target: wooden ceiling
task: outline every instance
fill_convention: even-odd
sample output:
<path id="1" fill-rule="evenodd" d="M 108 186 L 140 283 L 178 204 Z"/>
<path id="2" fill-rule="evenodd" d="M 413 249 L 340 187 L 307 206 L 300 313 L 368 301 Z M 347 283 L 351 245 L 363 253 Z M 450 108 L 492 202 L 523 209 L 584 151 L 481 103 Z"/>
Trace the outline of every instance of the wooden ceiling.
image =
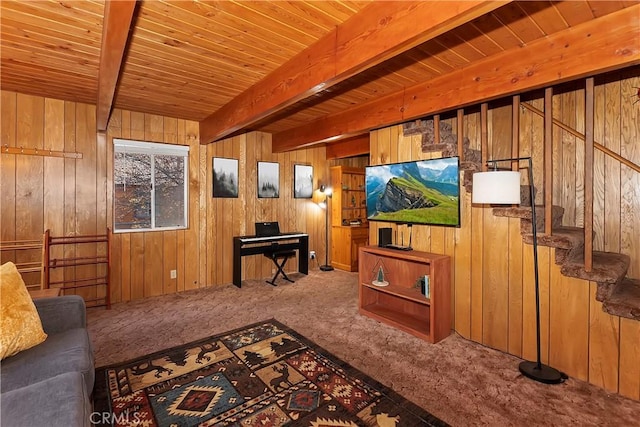
<path id="1" fill-rule="evenodd" d="M 281 151 L 357 135 L 379 127 L 585 76 L 640 64 L 640 1 L 446 1 L 216 1 L 122 0 L 106 4 L 102 0 L 32 1 L 1 0 L 1 89 L 98 105 L 99 126 L 101 113 L 105 124 L 111 107 L 200 121 L 202 144 L 252 129 L 273 133 L 274 150 Z"/>

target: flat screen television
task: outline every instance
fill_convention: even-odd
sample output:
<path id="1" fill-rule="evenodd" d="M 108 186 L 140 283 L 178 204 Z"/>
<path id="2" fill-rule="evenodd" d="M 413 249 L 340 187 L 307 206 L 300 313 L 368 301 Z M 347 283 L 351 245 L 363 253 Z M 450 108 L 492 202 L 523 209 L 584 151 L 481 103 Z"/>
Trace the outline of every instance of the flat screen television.
<path id="1" fill-rule="evenodd" d="M 367 215 L 368 221 L 383 221 L 401 223 L 460 227 L 459 157 L 437 159 L 421 160 L 390 164 L 370 166 L 365 167 L 365 184 Z"/>

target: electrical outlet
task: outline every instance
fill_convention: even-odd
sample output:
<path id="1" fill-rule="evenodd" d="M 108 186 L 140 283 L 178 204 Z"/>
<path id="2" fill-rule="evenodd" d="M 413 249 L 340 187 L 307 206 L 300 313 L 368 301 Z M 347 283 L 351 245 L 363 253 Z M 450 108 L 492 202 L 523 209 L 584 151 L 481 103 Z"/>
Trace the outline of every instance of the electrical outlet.
<path id="1" fill-rule="evenodd" d="M 314 251 L 310 251 L 309 254 L 310 259 L 312 259 L 312 260 L 316 258 L 316 252 Z"/>
<path id="2" fill-rule="evenodd" d="M 176 279 L 177 277 L 177 270 L 171 270 L 170 273 L 170 278 L 172 279 Z"/>

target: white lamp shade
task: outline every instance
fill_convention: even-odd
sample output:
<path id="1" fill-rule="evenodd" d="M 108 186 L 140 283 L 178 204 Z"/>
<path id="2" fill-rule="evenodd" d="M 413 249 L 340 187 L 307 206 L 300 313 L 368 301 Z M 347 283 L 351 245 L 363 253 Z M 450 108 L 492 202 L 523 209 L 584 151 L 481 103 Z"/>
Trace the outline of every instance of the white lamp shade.
<path id="1" fill-rule="evenodd" d="M 497 204 L 520 204 L 520 172 L 514 171 L 491 171 L 487 172 L 478 172 L 473 175 L 472 203 Z"/>

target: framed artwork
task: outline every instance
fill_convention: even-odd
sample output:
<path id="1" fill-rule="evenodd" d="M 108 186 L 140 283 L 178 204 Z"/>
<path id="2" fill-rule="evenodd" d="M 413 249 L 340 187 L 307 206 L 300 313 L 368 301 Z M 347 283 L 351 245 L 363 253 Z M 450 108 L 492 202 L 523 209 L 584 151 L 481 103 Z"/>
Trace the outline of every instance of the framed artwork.
<path id="1" fill-rule="evenodd" d="M 297 165 L 297 163 L 294 167 L 294 198 L 312 198 L 313 188 L 313 166 L 305 165 Z"/>
<path id="2" fill-rule="evenodd" d="M 212 197 L 217 198 L 238 198 L 238 174 L 238 159 L 220 158 L 213 157 L 213 184 Z"/>
<path id="3" fill-rule="evenodd" d="M 275 162 L 258 162 L 257 171 L 258 198 L 279 198 L 279 163 Z"/>

